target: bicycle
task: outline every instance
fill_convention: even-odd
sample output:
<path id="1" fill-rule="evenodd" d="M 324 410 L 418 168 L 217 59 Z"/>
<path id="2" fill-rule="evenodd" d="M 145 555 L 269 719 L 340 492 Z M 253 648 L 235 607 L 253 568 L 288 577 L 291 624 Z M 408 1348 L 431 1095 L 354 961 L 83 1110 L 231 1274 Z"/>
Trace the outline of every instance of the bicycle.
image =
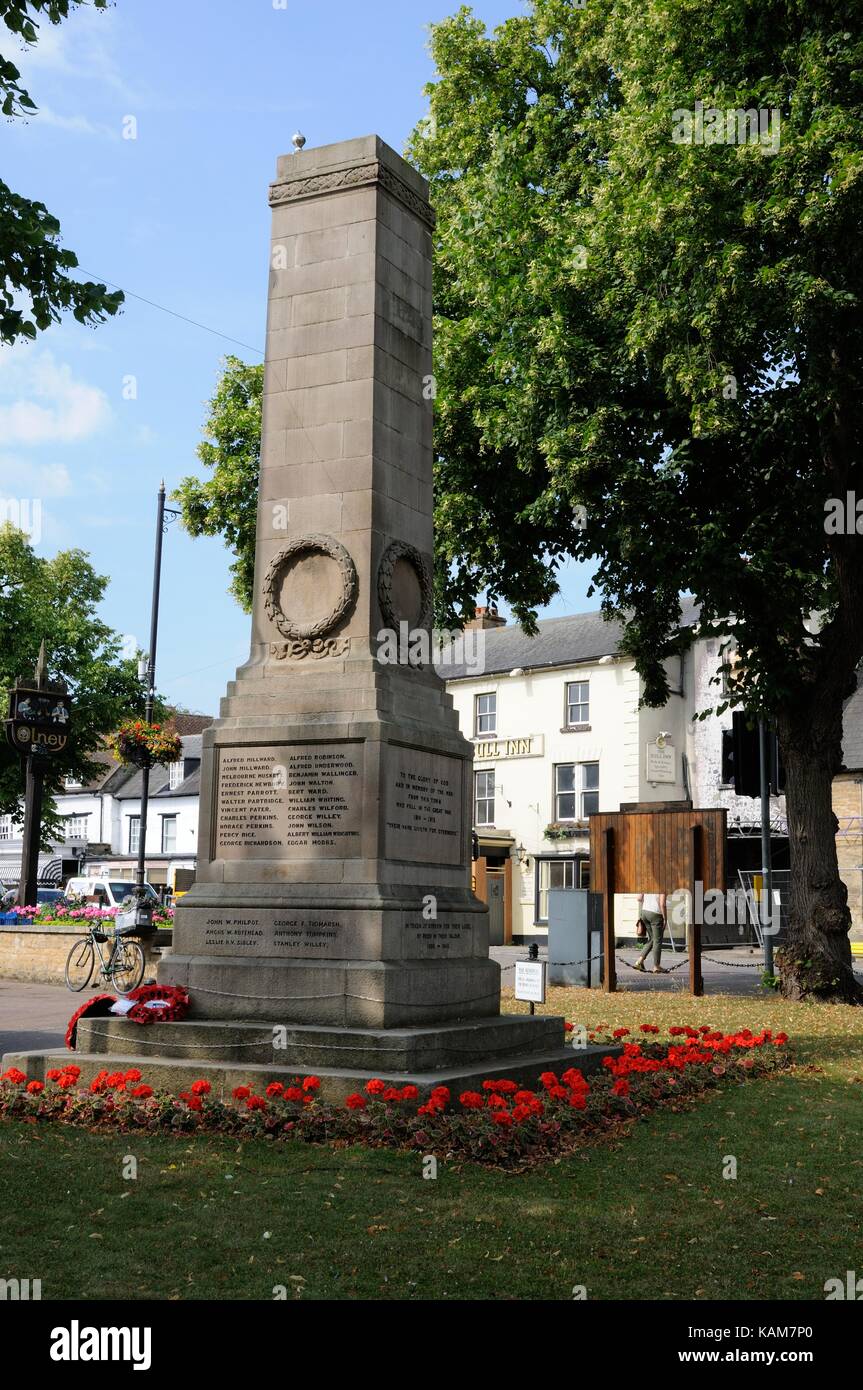
<path id="1" fill-rule="evenodd" d="M 139 942 L 125 939 L 136 930 L 136 926 L 115 926 L 111 934 L 104 932 L 98 924 L 91 924 L 87 936 L 75 942 L 70 950 L 65 966 L 65 982 L 69 991 L 80 992 L 90 983 L 98 954 L 99 960 L 98 975 L 113 987 L 118 994 L 126 995 L 141 983 L 145 968 L 144 952 Z M 111 942 L 111 948 L 106 961 L 102 951 L 102 945 Z"/>

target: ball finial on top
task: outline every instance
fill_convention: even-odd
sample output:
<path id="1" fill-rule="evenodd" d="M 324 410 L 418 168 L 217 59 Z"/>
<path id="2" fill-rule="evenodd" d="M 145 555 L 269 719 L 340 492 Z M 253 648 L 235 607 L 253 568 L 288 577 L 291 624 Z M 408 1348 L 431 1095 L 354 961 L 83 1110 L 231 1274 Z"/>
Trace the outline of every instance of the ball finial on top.
<path id="1" fill-rule="evenodd" d="M 298 131 L 293 134 L 292 141 L 296 152 L 300 152 L 306 143 L 306 137 L 300 132 Z"/>

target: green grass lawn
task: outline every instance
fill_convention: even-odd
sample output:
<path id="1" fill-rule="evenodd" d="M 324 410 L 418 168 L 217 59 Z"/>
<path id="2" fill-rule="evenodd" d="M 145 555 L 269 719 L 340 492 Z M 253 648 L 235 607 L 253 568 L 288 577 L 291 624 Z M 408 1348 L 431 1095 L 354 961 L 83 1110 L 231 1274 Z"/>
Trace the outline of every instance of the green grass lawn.
<path id="1" fill-rule="evenodd" d="M 278 1284 L 294 1299 L 571 1298 L 574 1285 L 586 1285 L 588 1298 L 824 1299 L 824 1280 L 863 1270 L 863 1146 L 863 1012 L 843 1006 L 820 1008 L 718 996 L 697 1000 L 552 990 L 547 1008 L 578 1023 L 638 1026 L 639 1021 L 782 1029 L 791 1034 L 798 1066 L 773 1078 L 715 1090 L 686 1110 L 657 1112 L 610 1143 L 597 1144 L 529 1174 L 512 1175 L 440 1163 L 436 1180 L 423 1179 L 421 1156 L 355 1148 L 340 1150 L 205 1137 L 197 1140 L 105 1135 L 17 1123 L 0 1125 L 0 1277 L 42 1278 L 42 1298 L 271 1299 Z M 126 1154 L 138 1158 L 138 1179 L 123 1180 Z M 737 1158 L 737 1180 L 722 1178 L 725 1155 Z"/>

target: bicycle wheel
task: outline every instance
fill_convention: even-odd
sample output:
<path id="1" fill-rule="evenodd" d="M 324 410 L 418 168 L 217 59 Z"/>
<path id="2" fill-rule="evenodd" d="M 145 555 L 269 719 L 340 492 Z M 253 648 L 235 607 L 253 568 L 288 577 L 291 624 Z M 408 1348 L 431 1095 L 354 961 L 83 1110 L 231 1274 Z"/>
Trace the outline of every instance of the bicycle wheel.
<path id="1" fill-rule="evenodd" d="M 141 983 L 145 967 L 144 953 L 140 944 L 136 941 L 124 940 L 119 944 L 111 966 L 111 975 L 114 987 L 121 996 L 127 994 Z"/>
<path id="2" fill-rule="evenodd" d="M 75 942 L 69 952 L 65 966 L 65 980 L 67 988 L 74 992 L 81 992 L 88 984 L 92 975 L 95 955 L 93 943 L 88 937 Z"/>

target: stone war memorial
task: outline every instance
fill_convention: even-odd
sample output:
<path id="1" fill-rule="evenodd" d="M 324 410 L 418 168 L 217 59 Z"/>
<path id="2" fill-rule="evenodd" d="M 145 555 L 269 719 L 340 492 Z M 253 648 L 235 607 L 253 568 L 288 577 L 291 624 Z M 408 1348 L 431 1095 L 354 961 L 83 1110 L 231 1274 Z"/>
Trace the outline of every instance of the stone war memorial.
<path id="1" fill-rule="evenodd" d="M 265 1070 L 277 1078 L 314 1072 L 331 1095 L 346 1094 L 372 1075 L 427 1086 L 503 1074 L 528 1082 L 566 1058 L 588 1068 L 602 1055 L 599 1049 L 565 1050 L 562 1018 L 500 1015 L 500 967 L 489 958 L 487 910 L 471 891 L 472 745 L 461 735 L 451 699 L 430 664 L 382 659 L 380 633 L 431 630 L 433 545 L 431 209 L 425 180 L 375 136 L 282 156 L 270 194 L 272 233 L 251 653 L 222 700 L 220 716 L 204 736 L 197 879 L 176 910 L 173 946 L 159 964 L 159 983 L 187 987 L 192 1003 L 187 1020 L 140 1028 L 119 1017 L 81 1019 L 76 1059 L 85 1071 L 132 1060 L 158 1083 L 206 1076 L 222 1091 Z"/>

